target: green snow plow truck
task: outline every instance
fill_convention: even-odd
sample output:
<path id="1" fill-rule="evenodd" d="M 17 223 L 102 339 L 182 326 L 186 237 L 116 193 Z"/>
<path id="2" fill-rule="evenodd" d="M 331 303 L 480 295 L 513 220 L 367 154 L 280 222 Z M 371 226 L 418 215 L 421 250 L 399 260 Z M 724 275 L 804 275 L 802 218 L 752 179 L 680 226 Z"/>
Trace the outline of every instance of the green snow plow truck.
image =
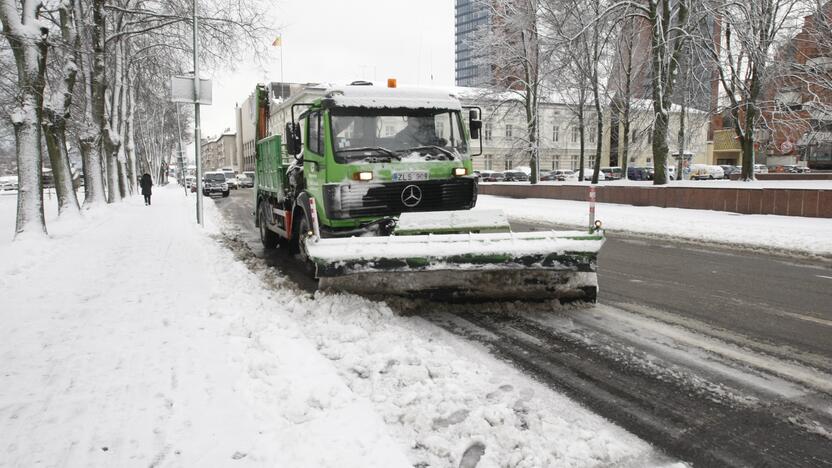
<path id="1" fill-rule="evenodd" d="M 570 232 L 554 231 L 513 233 L 503 212 L 471 210 L 476 205 L 478 184 L 472 173 L 472 157 L 482 152 L 482 142 L 474 154 L 470 141 L 479 139 L 481 110 L 463 107 L 455 95 L 430 89 L 383 88 L 364 84 L 332 88 L 311 102 L 285 104 L 279 111 L 291 116 L 280 134 L 269 134 L 271 104 L 266 85 L 256 87 L 256 140 L 255 214 L 262 244 L 268 249 L 279 246 L 292 250 L 319 280 L 319 288 L 370 295 L 403 295 L 455 301 L 524 300 L 595 300 L 597 292 L 596 257 L 604 239 L 600 229 Z"/>

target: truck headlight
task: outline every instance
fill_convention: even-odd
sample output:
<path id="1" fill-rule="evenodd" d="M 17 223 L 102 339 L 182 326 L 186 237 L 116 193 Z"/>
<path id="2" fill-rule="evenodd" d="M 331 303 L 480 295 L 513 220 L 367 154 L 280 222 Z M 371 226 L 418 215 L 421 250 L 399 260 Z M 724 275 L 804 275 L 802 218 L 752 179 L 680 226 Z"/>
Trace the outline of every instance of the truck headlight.
<path id="1" fill-rule="evenodd" d="M 453 169 L 453 175 L 459 177 L 467 175 L 467 169 L 463 167 L 457 167 Z"/>
<path id="2" fill-rule="evenodd" d="M 360 172 L 357 172 L 353 174 L 353 176 L 354 180 L 363 181 L 368 181 L 373 180 L 373 173 L 368 171 L 364 171 Z"/>

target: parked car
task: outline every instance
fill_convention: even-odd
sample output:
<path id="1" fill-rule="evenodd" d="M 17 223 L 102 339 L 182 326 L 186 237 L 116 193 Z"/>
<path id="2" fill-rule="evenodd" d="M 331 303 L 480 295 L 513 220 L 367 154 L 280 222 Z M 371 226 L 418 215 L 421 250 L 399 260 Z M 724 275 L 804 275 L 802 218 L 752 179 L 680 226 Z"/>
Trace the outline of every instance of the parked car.
<path id="1" fill-rule="evenodd" d="M 483 182 L 502 182 L 504 179 L 504 175 L 502 172 L 486 171 L 481 172 Z"/>
<path id="2" fill-rule="evenodd" d="M 618 180 L 623 178 L 624 173 L 622 167 L 601 167 L 601 171 L 605 176 L 607 180 Z"/>
<path id="3" fill-rule="evenodd" d="M 588 181 L 592 180 L 594 169 L 592 168 L 584 168 L 584 181 Z M 599 171 L 599 175 L 598 180 L 601 181 L 606 180 L 606 178 L 605 174 L 601 171 Z"/>
<path id="4" fill-rule="evenodd" d="M 755 164 L 754 167 L 754 173 L 757 174 L 767 174 L 769 171 L 767 166 L 763 164 Z"/>
<path id="5" fill-rule="evenodd" d="M 769 170 L 770 172 L 781 173 L 804 173 L 809 172 L 809 168 L 804 166 L 792 165 L 778 165 Z"/>
<path id="6" fill-rule="evenodd" d="M 647 167 L 629 166 L 627 169 L 627 176 L 629 180 L 634 180 L 638 181 L 651 180 L 653 179 L 653 168 Z"/>
<path id="7" fill-rule="evenodd" d="M 239 183 L 237 179 L 236 174 L 232 171 L 219 171 L 223 173 L 226 179 L 226 183 L 228 184 L 229 189 L 239 189 Z"/>
<path id="8" fill-rule="evenodd" d="M 185 187 L 193 190 L 190 191 L 195 192 L 196 190 L 196 177 L 194 176 L 186 176 L 185 179 Z"/>
<path id="9" fill-rule="evenodd" d="M 720 166 L 723 170 L 725 179 L 729 179 L 731 175 L 736 174 L 740 174 L 741 172 L 741 168 L 740 166 L 730 165 L 720 165 Z"/>
<path id="10" fill-rule="evenodd" d="M 254 180 L 253 176 L 249 177 L 246 173 L 242 173 L 237 176 L 238 183 L 240 188 L 254 188 Z"/>
<path id="11" fill-rule="evenodd" d="M 503 171 L 503 181 L 508 182 L 525 182 L 530 180 L 528 175 L 522 171 L 517 171 L 512 170 L 508 171 Z"/>
<path id="12" fill-rule="evenodd" d="M 4 176 L 0 178 L 0 191 L 4 191 L 19 190 L 18 176 Z"/>
<path id="13" fill-rule="evenodd" d="M 226 173 L 220 172 L 206 172 L 203 176 L 203 195 L 208 196 L 216 194 L 220 194 L 224 197 L 228 197 L 230 193 L 229 186 L 227 182 L 227 177 Z"/>
<path id="14" fill-rule="evenodd" d="M 699 164 L 694 164 L 691 167 L 690 179 L 695 180 L 707 180 L 724 179 L 725 176 L 722 167 L 717 165 Z"/>

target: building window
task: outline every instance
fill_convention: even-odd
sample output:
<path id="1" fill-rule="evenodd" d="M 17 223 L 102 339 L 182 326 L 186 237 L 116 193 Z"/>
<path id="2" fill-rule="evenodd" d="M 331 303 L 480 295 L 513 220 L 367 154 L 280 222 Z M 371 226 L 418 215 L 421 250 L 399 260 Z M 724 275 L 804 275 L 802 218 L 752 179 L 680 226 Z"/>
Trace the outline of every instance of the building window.
<path id="1" fill-rule="evenodd" d="M 589 142 L 591 143 L 595 143 L 596 139 L 596 135 L 597 129 L 595 128 L 590 128 L 589 133 Z"/>
<path id="2" fill-rule="evenodd" d="M 489 154 L 485 154 L 487 155 L 484 155 L 484 170 L 492 170 L 493 162 L 493 155 Z"/>
<path id="3" fill-rule="evenodd" d="M 513 134 L 513 128 L 511 124 L 506 124 L 505 130 L 505 134 L 506 138 L 512 138 Z"/>
<path id="4" fill-rule="evenodd" d="M 552 139 L 554 142 L 558 142 L 559 140 L 559 126 L 554 126 L 553 129 L 553 134 Z"/>
<path id="5" fill-rule="evenodd" d="M 569 169 L 574 171 L 575 170 L 576 170 L 578 165 L 579 157 L 578 155 L 571 155 L 570 158 L 570 165 Z"/>
<path id="6" fill-rule="evenodd" d="M 648 129 L 647 130 L 647 142 L 648 144 L 652 144 L 653 140 L 652 128 Z"/>
<path id="7" fill-rule="evenodd" d="M 509 170 L 511 169 L 513 165 L 513 162 L 512 158 L 508 157 L 506 157 L 504 161 L 504 170 Z"/>
<path id="8" fill-rule="evenodd" d="M 394 127 L 392 125 L 388 125 L 386 126 L 385 127 L 385 136 L 387 136 L 389 137 L 394 135 L 395 131 Z"/>
<path id="9" fill-rule="evenodd" d="M 552 163 L 552 170 L 554 170 L 559 169 L 560 163 L 560 155 L 557 155 L 557 154 L 553 156 Z"/>
<path id="10" fill-rule="evenodd" d="M 486 122 L 485 125 L 484 133 L 484 137 L 485 141 L 491 141 L 492 135 L 492 126 L 491 122 Z"/>
<path id="11" fill-rule="evenodd" d="M 574 126 L 573 126 L 571 130 L 571 142 L 576 144 L 579 140 L 580 136 L 579 128 Z"/>
<path id="12" fill-rule="evenodd" d="M 636 143 L 638 140 L 638 132 L 637 130 L 633 130 L 632 133 L 631 143 Z"/>

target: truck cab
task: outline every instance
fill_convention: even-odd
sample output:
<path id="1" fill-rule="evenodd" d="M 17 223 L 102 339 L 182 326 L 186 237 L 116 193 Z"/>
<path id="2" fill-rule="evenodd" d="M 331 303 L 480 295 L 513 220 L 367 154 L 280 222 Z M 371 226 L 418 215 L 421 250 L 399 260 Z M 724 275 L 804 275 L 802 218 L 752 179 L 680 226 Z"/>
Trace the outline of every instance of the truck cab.
<path id="1" fill-rule="evenodd" d="M 448 92 L 360 86 L 346 86 L 327 90 L 324 96 L 306 104 L 292 104 L 292 111 L 298 110 L 300 114 L 285 126 L 285 152 L 266 137 L 258 146 L 258 204 L 267 203 L 266 228 L 276 228 L 277 235 L 292 240 L 293 231 L 309 230 L 313 221 L 309 200 L 313 200 L 321 237 L 341 237 L 388 234 L 397 216 L 405 212 L 465 210 L 475 207 L 477 195 L 477 181 L 473 174 L 469 129 L 478 137 L 480 126 L 478 108 L 467 113 L 468 122 L 464 122 L 463 109 L 458 99 Z M 276 218 L 268 215 L 278 209 Z"/>

